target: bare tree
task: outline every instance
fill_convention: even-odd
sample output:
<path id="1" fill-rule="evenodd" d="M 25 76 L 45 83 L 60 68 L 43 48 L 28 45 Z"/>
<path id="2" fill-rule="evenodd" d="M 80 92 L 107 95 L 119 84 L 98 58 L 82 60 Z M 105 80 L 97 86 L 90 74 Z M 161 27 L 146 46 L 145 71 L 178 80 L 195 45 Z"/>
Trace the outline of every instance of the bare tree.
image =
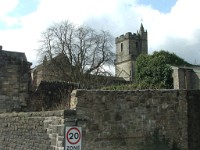
<path id="1" fill-rule="evenodd" d="M 45 30 L 42 34 L 41 41 L 40 40 L 41 46 L 39 50 L 39 55 L 41 59 L 45 58 L 47 62 L 51 63 L 51 67 L 55 74 L 59 74 L 62 79 L 75 82 L 83 81 L 87 75 L 92 74 L 99 75 L 106 74 L 110 74 L 110 72 L 105 71 L 104 66 L 108 66 L 113 65 L 114 57 L 112 50 L 113 39 L 109 32 L 103 31 L 97 31 L 89 27 L 85 26 L 80 26 L 78 27 L 67 21 L 54 24 Z M 47 68 L 50 69 L 50 67 Z"/>

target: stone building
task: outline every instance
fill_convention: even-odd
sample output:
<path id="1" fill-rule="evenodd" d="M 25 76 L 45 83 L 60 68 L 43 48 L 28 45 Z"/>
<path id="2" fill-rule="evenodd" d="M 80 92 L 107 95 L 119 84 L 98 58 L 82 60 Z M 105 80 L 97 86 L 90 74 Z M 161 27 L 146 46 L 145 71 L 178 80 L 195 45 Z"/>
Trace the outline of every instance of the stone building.
<path id="1" fill-rule="evenodd" d="M 52 59 L 51 61 L 46 59 L 46 56 L 43 61 L 43 62 L 39 65 L 32 69 L 31 73 L 32 79 L 32 85 L 33 89 L 35 89 L 39 87 L 41 82 L 43 81 L 54 82 L 73 82 L 75 81 L 71 81 L 71 71 L 73 68 L 70 63 L 65 63 L 67 62 L 66 57 L 61 54 Z M 107 76 L 101 75 L 85 74 L 87 75 L 83 75 L 80 81 L 77 81 L 77 82 L 80 86 L 79 85 L 80 88 L 93 89 L 98 89 L 102 87 L 113 85 L 125 84 L 129 82 L 126 81 L 121 77 Z"/>
<path id="2" fill-rule="evenodd" d="M 116 38 L 115 40 L 116 46 L 116 51 L 115 70 L 115 76 L 118 77 L 122 77 L 127 81 L 134 81 L 135 67 L 136 58 L 141 54 L 148 54 L 148 45 L 147 30 L 145 31 L 143 26 L 141 23 L 140 30 L 136 32 L 138 33 L 133 33 L 129 32 L 124 35 L 120 35 L 122 36 Z"/>
<path id="3" fill-rule="evenodd" d="M 21 110 L 22 106 L 26 106 L 26 99 L 28 98 L 28 94 L 31 81 L 30 70 L 31 63 L 27 61 L 27 59 L 25 53 L 18 52 L 6 51 L 2 49 L 2 46 L 0 46 L 0 97 L 0 112 Z"/>
<path id="4" fill-rule="evenodd" d="M 31 72 L 32 80 L 32 86 L 36 88 L 40 85 L 41 81 L 48 81 L 52 82 L 57 81 L 66 81 L 66 80 L 70 75 L 70 71 L 71 67 L 70 63 L 65 63 L 67 62 L 66 57 L 61 54 L 56 57 L 52 59 L 52 61 L 47 60 L 46 56 L 45 58 L 44 56 L 43 62 L 34 68 L 33 68 Z M 64 68 L 66 69 L 63 69 Z"/>
<path id="5" fill-rule="evenodd" d="M 174 89 L 200 89 L 200 66 L 187 67 L 181 66 L 172 66 L 173 72 L 172 74 L 173 80 Z"/>

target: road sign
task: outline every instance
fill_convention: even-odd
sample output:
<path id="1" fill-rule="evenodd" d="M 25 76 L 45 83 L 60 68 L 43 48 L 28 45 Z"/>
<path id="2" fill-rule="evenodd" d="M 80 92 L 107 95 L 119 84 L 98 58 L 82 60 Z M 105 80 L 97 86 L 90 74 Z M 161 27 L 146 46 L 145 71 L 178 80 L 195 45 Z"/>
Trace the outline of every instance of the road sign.
<path id="1" fill-rule="evenodd" d="M 81 127 L 65 127 L 65 150 L 81 150 L 81 145 L 82 135 L 82 131 Z"/>

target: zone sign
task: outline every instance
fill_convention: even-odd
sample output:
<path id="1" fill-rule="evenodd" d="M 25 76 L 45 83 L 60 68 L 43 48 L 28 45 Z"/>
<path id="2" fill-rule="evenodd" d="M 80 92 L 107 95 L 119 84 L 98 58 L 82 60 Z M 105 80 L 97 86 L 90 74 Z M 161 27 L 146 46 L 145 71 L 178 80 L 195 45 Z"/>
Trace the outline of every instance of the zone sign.
<path id="1" fill-rule="evenodd" d="M 65 150 L 81 150 L 81 144 L 82 132 L 81 127 L 65 127 Z"/>

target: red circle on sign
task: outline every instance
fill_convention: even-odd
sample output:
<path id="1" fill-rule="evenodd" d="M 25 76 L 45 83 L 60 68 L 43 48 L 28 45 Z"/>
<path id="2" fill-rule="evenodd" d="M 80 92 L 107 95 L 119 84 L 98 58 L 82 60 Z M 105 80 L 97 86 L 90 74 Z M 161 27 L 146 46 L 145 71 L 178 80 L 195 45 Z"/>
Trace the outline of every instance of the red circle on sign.
<path id="1" fill-rule="evenodd" d="M 80 133 L 79 129 L 78 129 L 74 127 L 74 128 L 69 129 L 66 135 L 67 141 L 71 144 L 76 144 L 80 141 L 81 137 L 81 133 Z M 71 131 L 73 130 L 77 131 L 79 136 L 78 137 L 77 141 L 74 142 L 70 141 L 70 140 L 68 136 L 70 132 Z"/>

